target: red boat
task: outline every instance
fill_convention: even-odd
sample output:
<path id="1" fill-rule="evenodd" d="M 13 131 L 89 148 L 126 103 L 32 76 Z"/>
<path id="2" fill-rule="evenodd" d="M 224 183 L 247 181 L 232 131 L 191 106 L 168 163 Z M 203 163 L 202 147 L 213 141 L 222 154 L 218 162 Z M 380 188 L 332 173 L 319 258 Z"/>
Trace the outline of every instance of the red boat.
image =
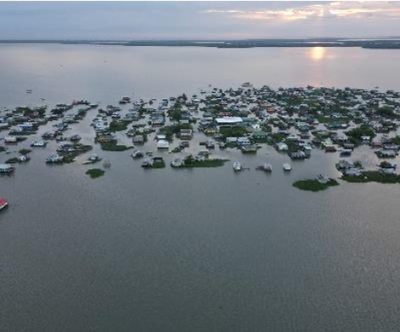
<path id="1" fill-rule="evenodd" d="M 5 199 L 0 197 L 0 211 L 7 207 L 8 205 L 8 201 Z"/>

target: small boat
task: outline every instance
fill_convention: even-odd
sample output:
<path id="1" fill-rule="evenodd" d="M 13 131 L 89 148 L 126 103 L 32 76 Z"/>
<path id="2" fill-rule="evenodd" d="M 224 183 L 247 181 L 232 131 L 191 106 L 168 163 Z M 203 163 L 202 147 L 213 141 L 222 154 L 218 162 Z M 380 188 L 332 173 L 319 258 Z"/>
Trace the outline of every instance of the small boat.
<path id="1" fill-rule="evenodd" d="M 316 179 L 319 183 L 324 184 L 328 183 L 330 179 L 328 177 L 321 174 L 319 175 L 318 175 Z"/>
<path id="2" fill-rule="evenodd" d="M 72 142 L 77 142 L 81 140 L 81 137 L 78 135 L 76 134 L 72 136 L 71 135 L 70 140 Z"/>
<path id="3" fill-rule="evenodd" d="M 0 174 L 10 174 L 14 172 L 15 170 L 15 169 L 12 165 L 8 164 L 0 164 Z"/>
<path id="4" fill-rule="evenodd" d="M 63 163 L 64 159 L 64 157 L 57 154 L 52 154 L 54 155 L 50 155 L 46 160 L 46 163 L 51 164 L 59 164 Z"/>
<path id="5" fill-rule="evenodd" d="M 142 158 L 144 155 L 142 151 L 138 150 L 135 149 L 131 154 L 131 157 L 135 159 Z"/>
<path id="6" fill-rule="evenodd" d="M 183 166 L 184 164 L 184 160 L 181 158 L 177 158 L 171 161 L 171 167 L 178 168 Z"/>
<path id="7" fill-rule="evenodd" d="M 31 147 L 45 147 L 47 146 L 47 142 L 42 140 L 38 141 L 34 141 L 31 145 Z"/>
<path id="8" fill-rule="evenodd" d="M 215 149 L 215 144 L 212 140 L 208 140 L 205 145 L 207 148 L 208 149 Z"/>
<path id="9" fill-rule="evenodd" d="M 264 163 L 262 166 L 262 170 L 266 172 L 272 172 L 272 165 L 269 163 Z"/>
<path id="10" fill-rule="evenodd" d="M 21 155 L 17 157 L 18 161 L 18 162 L 22 163 L 27 162 L 30 160 L 30 156 L 25 154 L 26 155 Z"/>
<path id="11" fill-rule="evenodd" d="M 18 142 L 17 137 L 13 136 L 8 136 L 4 137 L 4 142 L 7 144 L 13 144 Z"/>
<path id="12" fill-rule="evenodd" d="M 86 162 L 82 163 L 85 164 L 92 164 L 98 162 L 102 160 L 97 154 L 92 154 L 94 155 L 89 156 Z"/>
<path id="13" fill-rule="evenodd" d="M 269 163 L 263 163 L 265 164 L 256 167 L 257 170 L 259 170 L 269 173 L 273 172 L 272 171 L 272 165 Z"/>
<path id="14" fill-rule="evenodd" d="M 145 157 L 141 165 L 144 168 L 149 168 L 153 166 L 153 158 L 149 157 Z"/>
<path id="15" fill-rule="evenodd" d="M 109 160 L 105 160 L 103 163 L 103 167 L 106 168 L 110 168 L 111 166 L 111 162 Z"/>
<path id="16" fill-rule="evenodd" d="M 284 163 L 283 166 L 283 170 L 286 172 L 290 172 L 292 170 L 292 166 L 288 163 Z"/>
<path id="17" fill-rule="evenodd" d="M 221 142 L 217 145 L 219 145 L 219 147 L 221 150 L 226 148 L 226 143 L 222 142 Z"/>
<path id="18" fill-rule="evenodd" d="M 351 156 L 352 152 L 352 150 L 350 149 L 342 149 L 340 152 L 340 156 L 343 157 Z"/>
<path id="19" fill-rule="evenodd" d="M 233 170 L 236 172 L 238 172 L 242 170 L 242 166 L 239 161 L 235 161 L 233 164 Z"/>
<path id="20" fill-rule="evenodd" d="M 96 154 L 92 154 L 94 155 L 89 156 L 88 160 L 92 162 L 96 162 L 101 160 L 101 158 Z"/>
<path id="21" fill-rule="evenodd" d="M 5 199 L 1 197 L 0 198 L 0 211 L 4 209 L 8 206 L 8 201 Z"/>
<path id="22" fill-rule="evenodd" d="M 169 149 L 169 142 L 165 140 L 159 140 L 157 143 L 157 149 Z"/>

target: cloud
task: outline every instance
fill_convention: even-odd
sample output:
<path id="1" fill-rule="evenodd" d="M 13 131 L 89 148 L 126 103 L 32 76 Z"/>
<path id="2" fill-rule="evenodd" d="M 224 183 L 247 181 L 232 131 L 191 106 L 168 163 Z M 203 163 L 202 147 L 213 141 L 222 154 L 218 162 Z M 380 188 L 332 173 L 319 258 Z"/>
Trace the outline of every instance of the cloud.
<path id="1" fill-rule="evenodd" d="M 348 18 L 352 19 L 376 17 L 375 18 L 400 19 L 400 7 L 399 3 L 387 2 L 353 2 L 343 1 L 341 2 L 331 2 L 316 4 L 305 3 L 301 6 L 296 8 L 276 9 L 261 9 L 253 10 L 231 9 L 209 9 L 204 12 L 211 14 L 220 14 L 228 16 L 232 18 L 244 20 L 287 21 L 292 21 L 312 19 L 337 18 Z"/>

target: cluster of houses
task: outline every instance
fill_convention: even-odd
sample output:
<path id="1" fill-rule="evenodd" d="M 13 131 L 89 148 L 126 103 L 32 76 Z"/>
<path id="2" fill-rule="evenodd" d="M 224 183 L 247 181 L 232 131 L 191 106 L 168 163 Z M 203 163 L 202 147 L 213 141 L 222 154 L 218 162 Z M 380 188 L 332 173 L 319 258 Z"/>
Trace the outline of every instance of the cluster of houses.
<path id="1" fill-rule="evenodd" d="M 191 96 L 182 95 L 158 100 L 152 99 L 147 101 L 141 100 L 132 101 L 130 97 L 121 97 L 118 106 L 111 105 L 101 108 L 84 100 L 66 104 L 60 104 L 49 111 L 45 106 L 36 108 L 20 107 L 0 113 L 0 133 L 7 132 L 0 145 L 16 144 L 21 140 L 35 134 L 40 126 L 47 125 L 49 129 L 41 137 L 43 141 L 54 140 L 70 144 L 73 150 L 79 139 L 79 132 L 66 139 L 65 132 L 83 119 L 88 110 L 97 109 L 97 114 L 91 122 L 94 132 L 95 142 L 102 144 L 118 144 L 118 132 L 128 137 L 136 148 L 152 142 L 155 150 L 166 151 L 173 153 L 189 153 L 188 149 L 194 145 L 203 145 L 202 149 L 214 150 L 217 145 L 219 149 L 238 149 L 244 153 L 256 153 L 263 144 L 268 144 L 274 147 L 278 152 L 286 154 L 294 160 L 311 158 L 313 149 L 320 149 L 328 153 L 338 153 L 342 158 L 351 157 L 353 150 L 361 145 L 368 145 L 379 159 L 396 159 L 400 148 L 400 136 L 396 135 L 400 122 L 400 93 L 392 90 L 385 91 L 347 88 L 342 89 L 319 87 L 280 88 L 274 89 L 267 86 L 255 88 L 249 82 L 235 89 L 227 89 L 209 88 Z M 339 168 L 350 174 L 358 174 L 359 168 L 343 163 Z"/>

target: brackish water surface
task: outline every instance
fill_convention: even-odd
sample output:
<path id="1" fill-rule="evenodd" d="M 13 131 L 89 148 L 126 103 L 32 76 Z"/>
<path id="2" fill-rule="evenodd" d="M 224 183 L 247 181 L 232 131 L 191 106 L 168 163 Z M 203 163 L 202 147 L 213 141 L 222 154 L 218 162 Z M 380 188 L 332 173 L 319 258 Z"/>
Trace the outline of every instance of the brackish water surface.
<path id="1" fill-rule="evenodd" d="M 229 162 L 222 168 L 176 170 L 172 169 L 145 170 L 125 152 L 105 152 L 94 150 L 113 164 L 100 179 L 93 180 L 84 174 L 88 167 L 79 163 L 49 167 L 44 162 L 50 150 L 34 150 L 30 163 L 18 166 L 15 175 L 0 177 L 0 196 L 8 198 L 11 206 L 0 214 L 0 331 L 394 331 L 400 329 L 400 185 L 342 183 L 338 186 L 319 193 L 304 192 L 291 187 L 293 181 L 323 173 L 333 177 L 339 176 L 334 166 L 339 156 L 314 150 L 310 160 L 293 163 L 292 174 L 283 174 L 281 166 L 289 157 L 277 153 L 270 147 L 263 148 L 256 157 L 230 152 L 230 159 L 237 159 L 252 169 L 235 175 Z M 55 104 L 83 98 L 94 102 L 115 103 L 124 95 L 147 98 L 163 98 L 184 92 L 193 93 L 210 85 L 225 88 L 249 81 L 256 85 L 287 86 L 323 85 L 327 86 L 399 89 L 400 51 L 336 48 L 224 49 L 54 45 L 27 45 L 0 45 L 0 106 Z M 96 111 L 76 128 L 86 142 L 93 144 L 93 129 L 86 126 Z M 253 169 L 264 159 L 272 163 L 273 173 L 268 176 Z M 368 152 L 363 146 L 355 152 L 356 158 L 369 159 Z M 3 152 L 0 163 L 9 158 Z M 26 94 L 25 89 L 33 89 L 33 94 Z"/>

